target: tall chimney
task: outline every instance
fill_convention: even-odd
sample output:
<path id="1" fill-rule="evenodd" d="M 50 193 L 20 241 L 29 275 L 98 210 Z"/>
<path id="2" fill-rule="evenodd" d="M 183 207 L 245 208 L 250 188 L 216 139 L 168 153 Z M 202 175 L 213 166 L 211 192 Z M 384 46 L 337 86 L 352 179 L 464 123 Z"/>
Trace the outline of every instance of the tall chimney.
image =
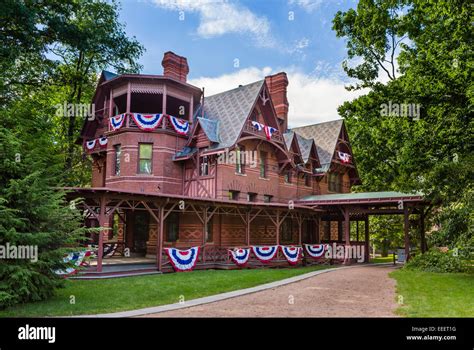
<path id="1" fill-rule="evenodd" d="M 288 111 L 289 105 L 287 97 L 287 91 L 288 81 L 287 76 L 285 72 L 281 72 L 276 74 L 268 76 L 264 79 L 269 90 L 272 101 L 276 111 L 277 117 L 282 120 L 282 132 L 286 131 L 288 122 L 287 119 L 288 115 Z"/>
<path id="2" fill-rule="evenodd" d="M 183 82 L 187 82 L 187 75 L 189 72 L 189 68 L 186 57 L 181 56 L 177 55 L 171 51 L 167 51 L 164 55 L 162 62 L 162 65 L 164 69 L 163 74 L 165 76 L 173 78 Z"/>

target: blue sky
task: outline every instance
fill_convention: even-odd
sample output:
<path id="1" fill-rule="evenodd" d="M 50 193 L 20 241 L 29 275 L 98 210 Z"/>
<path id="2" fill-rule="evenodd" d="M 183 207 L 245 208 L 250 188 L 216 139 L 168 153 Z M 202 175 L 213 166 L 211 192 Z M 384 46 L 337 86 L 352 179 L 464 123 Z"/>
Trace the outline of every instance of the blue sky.
<path id="1" fill-rule="evenodd" d="M 120 18 L 125 25 L 127 33 L 136 37 L 147 49 L 140 61 L 144 68 L 143 73 L 162 74 L 161 60 L 164 52 L 171 50 L 188 58 L 190 69 L 188 80 L 199 87 L 205 86 L 207 94 L 212 94 L 254 81 L 279 71 L 286 71 L 289 77 L 290 125 L 294 126 L 339 118 L 336 109 L 339 104 L 360 94 L 347 92 L 343 86 L 348 82 L 341 68 L 341 62 L 346 58 L 345 40 L 336 38 L 335 33 L 331 30 L 333 17 L 338 10 L 344 11 L 356 5 L 356 1 L 316 0 L 250 0 L 228 1 L 196 0 L 122 0 Z"/>

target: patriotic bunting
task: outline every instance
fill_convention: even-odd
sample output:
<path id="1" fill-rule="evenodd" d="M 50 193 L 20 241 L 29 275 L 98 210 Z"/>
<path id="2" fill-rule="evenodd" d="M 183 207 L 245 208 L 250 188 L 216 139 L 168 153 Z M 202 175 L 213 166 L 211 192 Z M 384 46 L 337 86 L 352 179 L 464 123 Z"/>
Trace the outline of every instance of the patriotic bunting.
<path id="1" fill-rule="evenodd" d="M 315 244 L 313 245 L 309 244 L 305 244 L 305 250 L 308 255 L 313 258 L 317 259 L 322 258 L 327 248 L 327 245 L 325 244 Z"/>
<path id="2" fill-rule="evenodd" d="M 115 131 L 119 129 L 123 126 L 125 119 L 126 114 L 122 114 L 120 115 L 114 116 L 109 119 L 109 123 L 112 130 L 113 131 Z"/>
<path id="3" fill-rule="evenodd" d="M 258 122 L 254 121 L 251 122 L 252 126 L 254 126 L 257 130 L 258 131 L 262 131 L 264 129 L 264 125 Z"/>
<path id="4" fill-rule="evenodd" d="M 152 131 L 156 129 L 163 118 L 164 114 L 146 114 L 132 113 L 132 117 L 135 123 L 141 130 L 148 131 Z"/>
<path id="5" fill-rule="evenodd" d="M 265 124 L 264 128 L 265 134 L 267 139 L 270 140 L 273 134 L 276 130 L 277 129 L 269 126 L 266 126 Z"/>
<path id="6" fill-rule="evenodd" d="M 190 127 L 189 126 L 189 122 L 169 115 L 170 116 L 168 116 L 172 126 L 177 133 L 183 135 L 187 135 L 189 131 Z"/>
<path id="7" fill-rule="evenodd" d="M 98 139 L 98 144 L 99 142 L 100 147 L 102 147 L 102 148 L 107 146 L 108 141 L 107 137 L 102 137 Z"/>
<path id="8" fill-rule="evenodd" d="M 297 246 L 281 246 L 281 249 L 285 257 L 290 265 L 296 265 L 301 257 L 302 253 L 302 248 Z"/>
<path id="9" fill-rule="evenodd" d="M 198 257 L 200 251 L 200 247 L 192 247 L 186 250 L 181 250 L 173 248 L 166 248 L 165 250 L 175 271 L 191 271 L 195 267 Z"/>
<path id="10" fill-rule="evenodd" d="M 231 258 L 235 264 L 239 266 L 243 266 L 248 262 L 250 254 L 250 248 L 236 248 L 234 249 L 230 249 L 228 250 L 231 257 Z"/>
<path id="11" fill-rule="evenodd" d="M 274 246 L 252 246 L 252 251 L 256 258 L 262 262 L 268 262 L 272 260 L 276 255 L 278 250 L 278 246 L 276 245 Z"/>
<path id="12" fill-rule="evenodd" d="M 56 270 L 55 273 L 62 276 L 68 276 L 77 273 L 79 267 L 88 265 L 85 261 L 86 258 L 91 256 L 91 251 L 83 251 L 79 252 L 74 252 L 70 253 L 64 257 L 63 262 L 75 266 L 73 267 L 69 267 L 64 270 Z"/>
<path id="13" fill-rule="evenodd" d="M 348 154 L 343 152 L 338 151 L 337 153 L 340 160 L 344 163 L 349 163 L 350 161 L 350 157 L 352 157 Z"/>
<path id="14" fill-rule="evenodd" d="M 95 148 L 97 139 L 93 139 L 95 140 L 86 141 L 86 148 L 90 151 L 91 151 Z"/>
<path id="15" fill-rule="evenodd" d="M 103 254 L 103 258 L 107 258 L 112 257 L 115 253 L 117 249 L 118 245 L 117 243 L 112 243 L 110 244 L 106 244 L 104 245 Z"/>

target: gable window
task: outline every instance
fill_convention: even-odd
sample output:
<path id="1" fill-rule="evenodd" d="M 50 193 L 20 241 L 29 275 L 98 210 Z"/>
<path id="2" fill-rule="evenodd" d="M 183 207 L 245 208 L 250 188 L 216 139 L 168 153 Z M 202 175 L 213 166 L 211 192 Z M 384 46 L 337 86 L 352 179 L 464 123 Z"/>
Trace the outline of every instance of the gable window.
<path id="1" fill-rule="evenodd" d="M 341 177 L 339 174 L 333 173 L 329 173 L 328 177 L 329 185 L 329 191 L 339 193 L 341 190 Z"/>
<path id="2" fill-rule="evenodd" d="M 272 201 L 272 197 L 274 196 L 270 195 L 264 195 L 264 202 L 266 203 L 270 203 Z"/>
<path id="3" fill-rule="evenodd" d="M 121 145 L 119 144 L 115 145 L 114 146 L 114 172 L 115 176 L 120 176 L 120 169 L 121 151 Z"/>
<path id="4" fill-rule="evenodd" d="M 260 168 L 260 177 L 262 178 L 266 178 L 267 172 L 267 152 L 260 151 L 260 156 L 259 162 Z"/>
<path id="5" fill-rule="evenodd" d="M 292 175 L 290 170 L 286 172 L 284 177 L 285 183 L 286 183 L 290 184 L 292 179 L 291 176 Z"/>
<path id="6" fill-rule="evenodd" d="M 146 143 L 140 143 L 139 146 L 139 156 L 138 173 L 141 174 L 151 174 L 152 172 L 152 144 Z"/>
<path id="7" fill-rule="evenodd" d="M 179 238 L 179 213 L 175 212 L 174 212 L 169 214 L 169 215 L 166 219 L 166 241 L 169 242 L 176 242 Z"/>
<path id="8" fill-rule="evenodd" d="M 244 174 L 245 172 L 245 149 L 243 146 L 239 146 L 235 148 L 236 154 L 236 173 L 239 174 Z"/>
<path id="9" fill-rule="evenodd" d="M 209 173 L 209 163 L 208 156 L 203 156 L 205 157 L 201 157 L 200 175 L 201 176 L 207 176 Z"/>
<path id="10" fill-rule="evenodd" d="M 256 202 L 257 198 L 257 193 L 253 193 L 249 192 L 247 195 L 247 198 L 249 202 Z"/>
<path id="11" fill-rule="evenodd" d="M 239 200 L 239 198 L 240 192 L 238 191 L 230 190 L 229 193 L 229 200 Z"/>
<path id="12" fill-rule="evenodd" d="M 305 186 L 310 187 L 311 185 L 311 178 L 310 174 L 306 173 L 304 175 L 304 182 Z"/>

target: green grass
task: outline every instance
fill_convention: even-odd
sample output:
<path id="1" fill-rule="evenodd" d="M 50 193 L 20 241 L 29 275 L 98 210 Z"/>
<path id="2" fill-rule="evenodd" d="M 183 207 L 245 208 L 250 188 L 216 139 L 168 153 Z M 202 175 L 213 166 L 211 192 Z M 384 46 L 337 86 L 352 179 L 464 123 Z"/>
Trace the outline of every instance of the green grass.
<path id="1" fill-rule="evenodd" d="M 474 274 L 450 273 L 437 273 L 414 271 L 400 269 L 391 273 L 390 276 L 396 279 L 397 283 L 397 291 L 398 295 L 403 297 L 403 304 L 397 311 L 398 314 L 409 317 L 474 317 Z"/>
<path id="2" fill-rule="evenodd" d="M 171 273 L 167 274 L 96 280 L 67 280 L 65 288 L 59 289 L 54 297 L 46 301 L 25 304 L 13 307 L 0 311 L 0 317 L 66 316 L 71 315 L 107 313 L 156 306 L 179 302 L 181 298 L 188 300 L 250 287 L 303 274 L 312 271 L 333 267 L 334 266 L 312 266 L 297 268 L 277 269 L 219 270 L 204 270 L 187 273 Z M 75 304 L 70 303 L 71 297 L 75 297 Z"/>
<path id="3" fill-rule="evenodd" d="M 370 263 L 385 263 L 389 262 L 393 263 L 393 254 L 390 254 L 386 257 L 382 257 L 370 258 Z"/>

